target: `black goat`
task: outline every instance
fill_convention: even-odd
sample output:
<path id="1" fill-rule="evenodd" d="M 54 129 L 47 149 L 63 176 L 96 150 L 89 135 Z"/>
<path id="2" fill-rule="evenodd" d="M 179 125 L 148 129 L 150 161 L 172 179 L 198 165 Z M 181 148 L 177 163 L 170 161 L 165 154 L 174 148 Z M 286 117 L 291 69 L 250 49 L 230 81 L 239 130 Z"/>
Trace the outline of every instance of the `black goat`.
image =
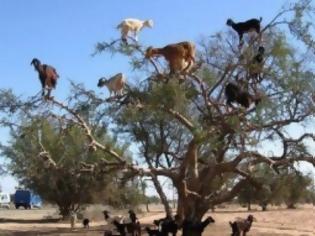
<path id="1" fill-rule="evenodd" d="M 201 235 L 205 228 L 211 223 L 215 223 L 215 220 L 210 216 L 203 221 L 199 223 L 195 223 L 188 220 L 185 220 L 183 223 L 183 235 L 181 236 L 190 236 L 190 233 L 193 232 L 197 232 Z"/>
<path id="2" fill-rule="evenodd" d="M 82 223 L 84 228 L 89 228 L 89 224 L 90 222 L 88 218 L 84 218 L 86 219 L 83 219 Z"/>
<path id="3" fill-rule="evenodd" d="M 149 236 L 166 236 L 165 234 L 161 234 L 163 233 L 161 232 L 157 229 L 151 229 L 148 227 L 146 227 L 146 230 Z"/>
<path id="4" fill-rule="evenodd" d="M 260 101 L 262 99 L 258 98 L 255 98 L 250 94 L 246 91 L 245 91 L 234 83 L 228 83 L 225 88 L 225 95 L 227 99 L 227 105 L 234 107 L 232 104 L 232 102 L 236 102 L 243 106 L 243 107 L 248 108 L 252 102 L 256 102 L 255 103 L 256 106 Z"/>
<path id="5" fill-rule="evenodd" d="M 41 64 L 41 62 L 36 58 L 34 58 L 31 63 L 31 66 L 32 64 L 37 72 L 38 72 L 40 81 L 42 86 L 42 96 L 45 96 L 45 89 L 48 89 L 47 98 L 51 98 L 50 97 L 51 90 L 56 88 L 57 80 L 59 77 L 58 73 L 57 73 L 55 68 L 51 66 L 45 64 Z"/>
<path id="6" fill-rule="evenodd" d="M 251 19 L 244 22 L 241 22 L 235 23 L 232 19 L 228 19 L 226 23 L 229 27 L 230 26 L 238 33 L 239 37 L 240 45 L 242 45 L 243 35 L 245 33 L 247 33 L 251 31 L 255 31 L 258 35 L 259 34 L 261 29 L 260 24 L 262 20 L 262 17 L 259 18 L 261 19 Z"/>
<path id="7" fill-rule="evenodd" d="M 240 231 L 239 230 L 236 222 L 229 222 L 231 229 L 232 227 L 232 232 L 231 236 L 240 236 Z"/>
<path id="8" fill-rule="evenodd" d="M 238 220 L 233 222 L 229 222 L 230 225 L 232 229 L 232 233 L 231 236 L 240 236 L 240 235 L 242 231 L 242 236 L 246 236 L 246 233 L 249 232 L 249 231 L 254 220 L 256 220 L 253 215 L 249 215 L 247 218 L 247 219 Z"/>
<path id="9" fill-rule="evenodd" d="M 132 236 L 140 236 L 141 234 L 141 226 L 139 221 L 134 211 L 133 210 L 129 210 L 128 213 L 129 213 L 129 217 L 130 223 L 126 223 L 125 225 L 128 233 L 129 234 Z"/>
<path id="10" fill-rule="evenodd" d="M 138 219 L 134 211 L 132 210 L 130 210 L 128 211 L 129 215 L 129 219 L 130 219 L 132 223 L 136 223 L 138 220 Z"/>
<path id="11" fill-rule="evenodd" d="M 163 233 L 160 235 L 168 235 L 170 233 L 173 235 L 171 236 L 176 236 L 177 232 L 179 228 L 179 227 L 176 221 L 176 215 L 174 219 L 170 216 L 165 216 L 167 217 L 158 220 L 154 220 L 153 223 L 158 226 L 161 233 Z"/>

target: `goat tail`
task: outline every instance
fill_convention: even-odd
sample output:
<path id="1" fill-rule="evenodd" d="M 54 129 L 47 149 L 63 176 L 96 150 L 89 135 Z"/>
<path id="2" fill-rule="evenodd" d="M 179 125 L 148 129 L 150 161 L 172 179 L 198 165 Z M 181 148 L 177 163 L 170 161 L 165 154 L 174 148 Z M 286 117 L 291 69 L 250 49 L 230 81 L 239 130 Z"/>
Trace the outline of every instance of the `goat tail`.
<path id="1" fill-rule="evenodd" d="M 260 17 L 259 20 L 261 23 L 263 18 L 261 17 Z"/>

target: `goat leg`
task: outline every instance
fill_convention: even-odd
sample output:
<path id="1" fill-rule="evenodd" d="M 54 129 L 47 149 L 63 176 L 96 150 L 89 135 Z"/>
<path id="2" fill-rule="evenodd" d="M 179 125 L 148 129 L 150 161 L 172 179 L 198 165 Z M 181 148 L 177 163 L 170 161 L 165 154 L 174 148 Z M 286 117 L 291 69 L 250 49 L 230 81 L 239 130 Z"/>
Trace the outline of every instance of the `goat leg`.
<path id="1" fill-rule="evenodd" d="M 44 96 L 45 96 L 45 87 L 42 87 L 42 91 L 41 95 Z"/>
<path id="2" fill-rule="evenodd" d="M 46 89 L 48 90 L 47 95 L 47 99 L 50 99 L 51 98 L 50 94 L 51 96 L 51 88 Z"/>

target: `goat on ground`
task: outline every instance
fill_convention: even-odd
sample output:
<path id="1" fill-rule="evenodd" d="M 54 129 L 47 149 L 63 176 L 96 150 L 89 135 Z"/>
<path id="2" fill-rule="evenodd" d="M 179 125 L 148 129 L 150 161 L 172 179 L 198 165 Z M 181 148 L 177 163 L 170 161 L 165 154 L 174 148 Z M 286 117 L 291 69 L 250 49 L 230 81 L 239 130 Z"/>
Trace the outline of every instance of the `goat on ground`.
<path id="1" fill-rule="evenodd" d="M 135 41 L 138 41 L 138 33 L 145 27 L 153 28 L 153 20 L 144 20 L 144 21 L 137 19 L 127 18 L 129 19 L 125 19 L 116 27 L 121 30 L 121 38 L 123 42 L 127 43 L 127 37 L 129 32 L 133 32 Z"/>
<path id="2" fill-rule="evenodd" d="M 57 80 L 59 77 L 59 76 L 55 68 L 49 65 L 43 64 L 41 64 L 40 60 L 36 58 L 33 58 L 31 65 L 33 65 L 36 71 L 38 72 L 40 81 L 42 86 L 42 96 L 45 96 L 45 89 L 49 90 L 48 91 L 46 96 L 48 97 L 46 98 L 50 98 L 50 96 L 51 90 L 56 88 Z"/>
<path id="3" fill-rule="evenodd" d="M 228 83 L 225 88 L 225 94 L 227 101 L 226 100 L 226 104 L 233 108 L 235 107 L 231 104 L 234 102 L 235 102 L 241 105 L 246 108 L 250 108 L 248 107 L 254 102 L 256 106 L 260 101 L 261 100 L 260 98 L 256 98 L 250 94 L 246 91 L 245 91 L 240 87 L 237 85 L 233 83 Z"/>
<path id="4" fill-rule="evenodd" d="M 181 73 L 187 73 L 191 68 L 195 62 L 195 45 L 191 42 L 184 41 L 179 43 L 174 44 L 170 44 L 162 48 L 157 48 L 149 47 L 146 51 L 145 57 L 148 59 L 153 57 L 154 56 L 161 56 L 161 55 L 168 61 L 170 70 L 170 74 Z"/>
<path id="5" fill-rule="evenodd" d="M 254 31 L 258 34 L 260 34 L 261 27 L 260 24 L 262 20 L 262 17 L 259 18 L 261 19 L 251 19 L 244 22 L 240 22 L 236 23 L 231 19 L 228 19 L 226 23 L 227 25 L 232 27 L 238 34 L 239 36 L 239 40 L 240 46 L 242 45 L 243 41 L 243 37 L 244 33 L 248 33 L 252 31 Z"/>
<path id="6" fill-rule="evenodd" d="M 122 216 L 110 216 L 110 212 L 106 210 L 104 210 L 103 213 L 105 221 L 106 221 L 111 228 L 115 228 L 119 233 L 121 236 L 125 236 L 126 235 L 125 228 L 125 224 L 123 223 L 124 217 Z"/>
<path id="7" fill-rule="evenodd" d="M 207 226 L 211 223 L 215 223 L 215 220 L 210 216 L 203 221 L 197 224 L 187 220 L 184 220 L 183 225 L 183 232 L 188 232 L 188 233 L 183 233 L 183 236 L 190 236 L 189 234 L 189 231 L 196 231 L 200 233 L 201 234 Z"/>
<path id="8" fill-rule="evenodd" d="M 112 224 L 115 226 L 117 231 L 119 232 L 120 236 L 126 236 L 126 225 L 123 223 L 118 222 L 117 220 L 113 220 Z"/>
<path id="9" fill-rule="evenodd" d="M 129 217 L 126 222 L 125 220 L 124 223 L 126 227 L 127 232 L 132 236 L 140 236 L 141 234 L 141 226 L 139 221 L 134 211 L 133 210 L 129 210 L 128 213 L 129 213 Z"/>
<path id="10" fill-rule="evenodd" d="M 97 86 L 100 87 L 106 86 L 108 89 L 110 93 L 110 96 L 111 98 L 113 91 L 115 96 L 117 96 L 117 95 L 121 96 L 123 95 L 123 91 L 126 81 L 124 74 L 120 73 L 118 73 L 107 80 L 105 77 L 100 78 L 98 82 Z"/>
<path id="11" fill-rule="evenodd" d="M 145 228 L 149 236 L 165 236 L 165 235 L 161 233 L 163 232 L 161 232 L 157 229 L 151 229 L 148 227 Z"/>
<path id="12" fill-rule="evenodd" d="M 170 233 L 173 235 L 171 236 L 176 236 L 177 232 L 179 228 L 179 227 L 176 221 L 177 216 L 174 217 L 174 219 L 170 216 L 166 216 L 165 218 L 157 219 L 159 220 L 154 220 L 153 222 L 157 227 L 158 225 L 159 230 L 162 234 L 160 235 L 167 235 Z"/>
<path id="13" fill-rule="evenodd" d="M 84 228 L 89 228 L 89 224 L 90 222 L 88 218 L 84 218 L 86 219 L 83 219 L 82 223 Z"/>
<path id="14" fill-rule="evenodd" d="M 242 236 L 246 236 L 246 233 L 249 232 L 250 229 L 253 222 L 253 221 L 257 221 L 256 220 L 253 215 L 250 215 L 246 218 L 248 219 L 240 219 L 233 222 L 229 222 L 230 225 L 232 229 L 232 233 L 231 236 L 240 236 L 242 232 Z"/>

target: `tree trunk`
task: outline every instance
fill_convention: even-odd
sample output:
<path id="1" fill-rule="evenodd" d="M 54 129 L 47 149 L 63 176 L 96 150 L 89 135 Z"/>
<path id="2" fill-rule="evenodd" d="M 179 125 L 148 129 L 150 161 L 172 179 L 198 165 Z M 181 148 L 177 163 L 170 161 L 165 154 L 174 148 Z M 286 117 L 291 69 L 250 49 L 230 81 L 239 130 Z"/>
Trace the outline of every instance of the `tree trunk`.
<path id="1" fill-rule="evenodd" d="M 203 233 L 205 228 L 212 222 L 207 218 L 207 219 L 203 221 L 199 220 L 193 221 L 195 220 L 184 220 L 183 225 L 183 232 L 182 236 L 202 236 Z"/>
<path id="2" fill-rule="evenodd" d="M 146 211 L 149 212 L 150 212 L 149 206 L 149 202 L 147 200 L 146 203 Z"/>
<path id="3" fill-rule="evenodd" d="M 248 211 L 251 211 L 251 203 L 250 199 L 247 203 L 247 207 Z"/>
<path id="4" fill-rule="evenodd" d="M 295 204 L 293 203 L 287 203 L 287 208 L 290 209 L 296 209 Z"/>
<path id="5" fill-rule="evenodd" d="M 262 211 L 266 211 L 267 209 L 267 205 L 269 204 L 265 203 L 263 203 L 261 204 L 262 210 Z"/>
<path id="6" fill-rule="evenodd" d="M 59 213 L 65 221 L 67 219 L 70 217 L 71 207 L 69 206 L 59 206 Z"/>
<path id="7" fill-rule="evenodd" d="M 162 203 L 165 209 L 166 214 L 170 216 L 172 216 L 172 211 L 166 196 L 163 191 L 162 187 L 161 187 L 160 183 L 155 175 L 153 175 L 152 178 L 153 183 L 157 192 L 158 193 Z"/>

